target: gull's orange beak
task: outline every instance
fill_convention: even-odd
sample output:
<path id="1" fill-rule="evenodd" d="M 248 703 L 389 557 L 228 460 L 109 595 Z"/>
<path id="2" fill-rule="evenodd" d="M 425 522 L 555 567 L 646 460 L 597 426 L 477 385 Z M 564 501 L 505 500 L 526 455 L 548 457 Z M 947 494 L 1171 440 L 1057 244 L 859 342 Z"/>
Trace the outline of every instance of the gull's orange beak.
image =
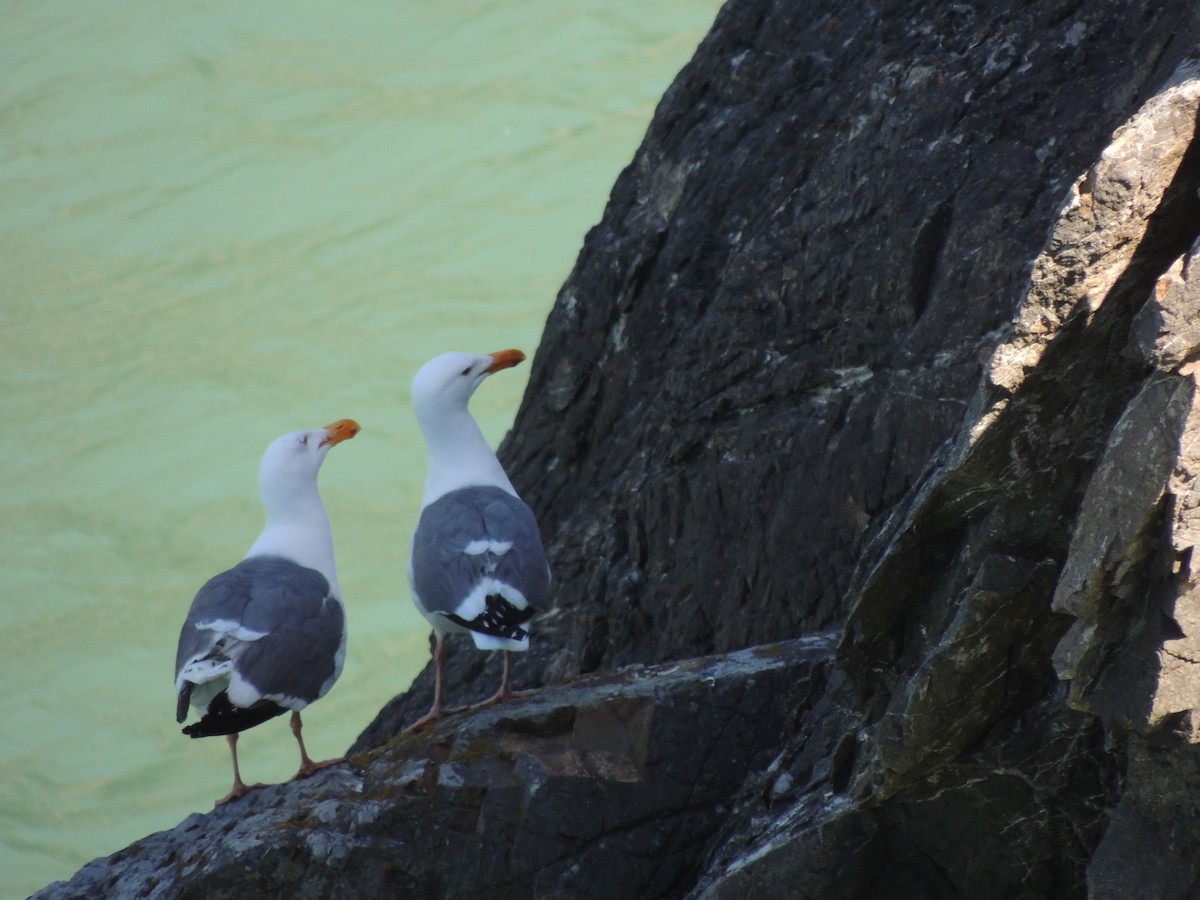
<path id="1" fill-rule="evenodd" d="M 320 448 L 329 445 L 335 445 L 345 440 L 351 439 L 361 430 L 359 424 L 351 419 L 341 419 L 329 425 L 325 426 L 326 436 L 320 443 Z"/>
<path id="2" fill-rule="evenodd" d="M 485 369 L 485 372 L 489 374 L 517 365 L 526 359 L 525 353 L 517 349 L 508 349 L 489 354 L 492 359 L 492 364 Z"/>

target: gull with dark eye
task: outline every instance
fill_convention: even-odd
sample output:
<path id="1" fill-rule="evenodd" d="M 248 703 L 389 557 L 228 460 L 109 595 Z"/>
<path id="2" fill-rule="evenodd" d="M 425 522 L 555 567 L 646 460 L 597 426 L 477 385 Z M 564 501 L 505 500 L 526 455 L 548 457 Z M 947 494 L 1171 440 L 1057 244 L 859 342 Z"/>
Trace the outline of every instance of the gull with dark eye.
<path id="1" fill-rule="evenodd" d="M 421 510 L 412 542 L 408 572 L 416 607 L 434 627 L 434 699 L 430 712 L 406 728 L 413 731 L 447 713 L 441 694 L 445 636 L 454 633 L 468 633 L 478 649 L 503 651 L 503 673 L 498 691 L 480 706 L 499 701 L 513 694 L 509 684 L 509 652 L 528 650 L 531 617 L 549 601 L 551 577 L 535 516 L 516 491 L 467 408 L 473 392 L 488 375 L 516 365 L 526 358 L 520 350 L 506 350 L 484 356 L 456 352 L 444 354 L 425 364 L 415 375 L 412 388 L 413 408 L 427 446 L 427 472 Z M 462 376 L 480 373 L 468 382 Z"/>

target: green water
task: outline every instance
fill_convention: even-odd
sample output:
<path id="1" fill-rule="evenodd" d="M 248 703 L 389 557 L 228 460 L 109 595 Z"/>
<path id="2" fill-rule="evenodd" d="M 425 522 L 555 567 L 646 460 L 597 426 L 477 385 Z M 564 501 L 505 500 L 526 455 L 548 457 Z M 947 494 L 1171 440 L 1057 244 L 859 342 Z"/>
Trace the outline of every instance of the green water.
<path id="1" fill-rule="evenodd" d="M 0 422 L 3 521 L 0 690 L 0 896 L 20 896 L 210 804 L 229 788 L 230 770 L 224 741 L 187 741 L 173 721 L 173 654 L 180 621 L 198 585 L 240 558 L 262 524 L 254 480 L 262 448 L 282 432 L 353 416 L 365 430 L 331 454 L 321 475 L 351 628 L 346 671 L 330 695 L 305 713 L 306 740 L 314 757 L 339 754 L 392 695 L 404 689 L 427 659 L 426 630 L 408 600 L 404 554 L 423 479 L 420 440 L 408 407 L 407 384 L 419 363 L 444 350 L 535 349 L 545 316 L 616 176 L 635 151 L 657 100 L 711 23 L 717 0 L 464 2 L 77 3 L 8 1 L 0 34 Z M 248 780 L 280 781 L 293 773 L 297 756 L 284 719 L 248 732 L 239 748 Z M 526 366 L 489 379 L 472 406 L 494 443 L 510 423 L 526 381 Z"/>

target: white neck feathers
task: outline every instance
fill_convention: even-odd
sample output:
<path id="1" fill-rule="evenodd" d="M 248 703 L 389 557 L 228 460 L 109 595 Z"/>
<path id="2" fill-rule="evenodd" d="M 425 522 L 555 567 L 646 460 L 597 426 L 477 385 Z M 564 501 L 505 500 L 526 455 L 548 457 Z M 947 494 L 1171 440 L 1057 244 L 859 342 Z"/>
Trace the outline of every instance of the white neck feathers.
<path id="1" fill-rule="evenodd" d="M 498 487 L 516 496 L 516 492 L 499 462 L 470 413 L 464 408 L 441 409 L 434 411 L 417 409 L 417 417 L 427 446 L 427 471 L 422 506 L 426 506 L 445 494 L 463 487 L 482 485 Z"/>
<path id="2" fill-rule="evenodd" d="M 320 572 L 329 582 L 335 596 L 341 597 L 336 573 L 331 529 L 326 512 L 315 484 L 299 488 L 292 484 L 287 491 L 270 491 L 264 486 L 262 497 L 266 518 L 265 528 L 246 554 L 247 558 L 255 556 L 279 556 Z"/>

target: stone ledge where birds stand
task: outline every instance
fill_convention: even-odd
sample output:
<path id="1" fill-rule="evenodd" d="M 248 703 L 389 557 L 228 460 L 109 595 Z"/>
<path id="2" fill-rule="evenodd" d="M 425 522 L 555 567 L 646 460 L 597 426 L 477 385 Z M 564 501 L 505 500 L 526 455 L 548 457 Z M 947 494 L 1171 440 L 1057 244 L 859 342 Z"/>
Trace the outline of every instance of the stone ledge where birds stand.
<path id="1" fill-rule="evenodd" d="M 579 895 L 637 887 L 648 896 L 681 889 L 748 773 L 767 764 L 812 696 L 818 696 L 834 646 L 833 635 L 821 635 L 722 655 L 590 676 L 478 711 L 448 717 L 422 734 L 398 736 L 306 781 L 266 788 L 211 813 L 191 816 L 173 830 L 160 832 L 82 868 L 72 881 L 50 885 L 38 897 L 97 896 L 311 896 L 411 892 L 425 896 L 541 896 L 556 891 Z"/>

